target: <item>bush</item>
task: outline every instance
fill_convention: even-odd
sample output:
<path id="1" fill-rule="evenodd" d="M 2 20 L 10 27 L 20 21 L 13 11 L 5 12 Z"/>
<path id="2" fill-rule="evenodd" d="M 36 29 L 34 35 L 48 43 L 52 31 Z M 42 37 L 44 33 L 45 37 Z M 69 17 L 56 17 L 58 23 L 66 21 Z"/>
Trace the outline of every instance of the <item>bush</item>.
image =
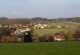
<path id="1" fill-rule="evenodd" d="M 48 37 L 44 36 L 43 37 L 39 37 L 39 41 L 42 42 L 48 42 Z"/>

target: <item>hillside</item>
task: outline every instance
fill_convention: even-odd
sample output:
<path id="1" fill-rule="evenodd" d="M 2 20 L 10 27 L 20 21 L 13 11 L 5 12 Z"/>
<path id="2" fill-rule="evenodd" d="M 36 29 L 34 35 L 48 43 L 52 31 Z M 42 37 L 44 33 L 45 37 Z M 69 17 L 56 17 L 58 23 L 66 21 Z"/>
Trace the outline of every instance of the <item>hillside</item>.
<path id="1" fill-rule="evenodd" d="M 27 23 L 40 23 L 38 22 L 42 23 L 46 23 L 51 22 L 49 23 L 54 22 L 80 22 L 80 17 L 68 18 L 55 18 L 51 19 L 47 18 L 36 17 L 34 18 L 17 18 L 13 19 L 11 18 L 12 19 L 5 17 L 0 17 L 0 23 L 5 23 L 6 24 L 13 23 L 11 24 L 18 23 L 24 23 L 22 24 Z"/>

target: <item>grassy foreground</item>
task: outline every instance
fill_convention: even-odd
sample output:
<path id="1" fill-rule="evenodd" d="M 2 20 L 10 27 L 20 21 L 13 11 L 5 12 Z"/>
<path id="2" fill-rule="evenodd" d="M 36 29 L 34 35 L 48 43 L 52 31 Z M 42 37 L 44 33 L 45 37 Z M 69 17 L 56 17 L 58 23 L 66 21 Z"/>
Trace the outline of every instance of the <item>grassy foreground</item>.
<path id="1" fill-rule="evenodd" d="M 80 42 L 50 42 L 48 43 L 8 43 L 4 44 L 6 43 L 0 44 L 0 55 L 80 55 Z"/>

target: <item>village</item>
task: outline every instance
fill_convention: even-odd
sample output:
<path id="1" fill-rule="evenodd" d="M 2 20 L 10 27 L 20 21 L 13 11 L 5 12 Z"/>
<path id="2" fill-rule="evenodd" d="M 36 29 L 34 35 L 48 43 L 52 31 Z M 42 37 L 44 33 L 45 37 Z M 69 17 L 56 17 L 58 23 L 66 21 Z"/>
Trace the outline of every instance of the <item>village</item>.
<path id="1" fill-rule="evenodd" d="M 80 0 L 0 0 L 0 55 L 80 55 Z"/>
<path id="2" fill-rule="evenodd" d="M 55 35 L 53 36 L 47 37 L 49 36 L 39 37 L 39 38 L 32 35 L 32 32 L 35 30 L 44 29 L 48 29 L 48 24 L 42 24 L 38 23 L 40 24 L 34 24 L 36 25 L 30 24 L 24 24 L 26 25 L 20 24 L 11 24 L 13 25 L 5 24 L 0 24 L 0 42 L 46 42 L 51 41 L 49 42 L 58 41 L 64 41 L 65 39 L 64 33 L 55 33 Z M 61 28 L 59 25 L 58 28 Z"/>
<path id="3" fill-rule="evenodd" d="M 0 42 L 2 43 L 9 42 L 7 43 L 13 42 L 17 42 L 15 43 L 20 42 L 20 43 L 29 42 L 48 42 L 63 41 L 68 41 L 72 40 L 70 41 L 76 40 L 80 40 L 80 36 L 79 38 L 80 34 L 80 31 L 77 29 L 79 29 L 79 25 L 76 25 L 76 23 L 74 29 L 73 27 L 73 23 L 43 23 L 37 22 L 39 23 L 31 23 L 21 24 L 23 23 L 15 24 L 0 24 Z"/>

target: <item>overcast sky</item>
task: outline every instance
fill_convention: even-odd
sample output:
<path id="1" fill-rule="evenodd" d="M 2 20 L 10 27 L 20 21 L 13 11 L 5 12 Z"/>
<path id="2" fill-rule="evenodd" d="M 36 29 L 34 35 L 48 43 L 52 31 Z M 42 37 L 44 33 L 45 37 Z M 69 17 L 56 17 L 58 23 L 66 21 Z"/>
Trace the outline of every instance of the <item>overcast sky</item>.
<path id="1" fill-rule="evenodd" d="M 12 17 L 46 17 L 50 18 L 63 17 L 73 17 L 80 16 L 80 0 L 0 0 L 0 17 L 4 17 L 3 16 L 14 18 Z"/>

